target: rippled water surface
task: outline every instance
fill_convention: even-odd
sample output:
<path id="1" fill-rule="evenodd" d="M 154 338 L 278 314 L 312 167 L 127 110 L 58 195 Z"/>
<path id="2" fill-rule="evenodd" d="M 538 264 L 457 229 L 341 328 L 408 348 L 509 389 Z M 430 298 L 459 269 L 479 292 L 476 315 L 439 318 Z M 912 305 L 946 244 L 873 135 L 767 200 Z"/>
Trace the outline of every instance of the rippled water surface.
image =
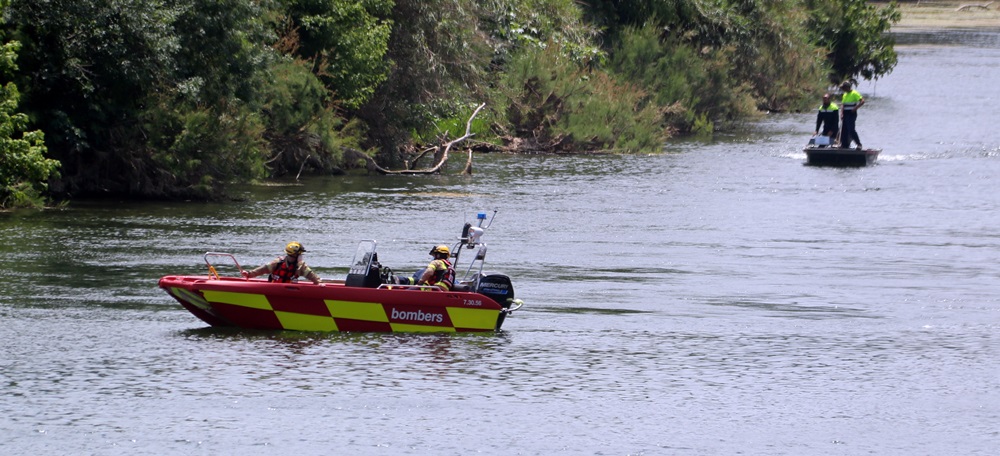
<path id="1" fill-rule="evenodd" d="M 753 454 L 989 455 L 1000 448 L 1000 114 L 1000 52 L 995 33 L 968 45 L 957 39 L 903 41 L 898 69 L 875 84 L 861 84 L 868 101 L 860 113 L 859 130 L 864 145 L 884 149 L 877 166 L 858 169 L 808 168 L 800 151 L 813 127 L 813 113 L 778 115 L 714 142 L 678 141 L 668 144 L 669 155 L 623 157 L 477 156 L 474 176 L 314 178 L 300 185 L 237 189 L 249 199 L 239 204 L 77 202 L 64 209 L 0 214 L 0 319 L 0 448 L 4 454 L 445 454 Z M 202 252 L 230 251 L 247 266 L 265 262 L 293 238 L 308 246 L 308 262 L 326 278 L 342 278 L 359 239 L 378 239 L 382 262 L 402 271 L 425 264 L 427 245 L 452 241 L 475 210 L 500 209 L 488 236 L 491 269 L 509 274 L 526 305 L 495 335 L 324 334 L 235 331 L 208 328 L 155 287 L 160 275 L 203 272 Z"/>

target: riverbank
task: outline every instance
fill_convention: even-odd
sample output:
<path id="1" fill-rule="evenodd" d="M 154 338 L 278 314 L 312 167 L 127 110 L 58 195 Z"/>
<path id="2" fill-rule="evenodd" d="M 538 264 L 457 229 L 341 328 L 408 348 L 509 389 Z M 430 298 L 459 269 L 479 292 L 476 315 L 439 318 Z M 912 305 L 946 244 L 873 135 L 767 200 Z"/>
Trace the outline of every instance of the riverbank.
<path id="1" fill-rule="evenodd" d="M 926 2 L 920 1 L 897 4 L 902 16 L 900 21 L 894 25 L 893 30 L 911 30 L 953 28 L 989 28 L 1000 29 L 1000 1 L 946 1 Z"/>

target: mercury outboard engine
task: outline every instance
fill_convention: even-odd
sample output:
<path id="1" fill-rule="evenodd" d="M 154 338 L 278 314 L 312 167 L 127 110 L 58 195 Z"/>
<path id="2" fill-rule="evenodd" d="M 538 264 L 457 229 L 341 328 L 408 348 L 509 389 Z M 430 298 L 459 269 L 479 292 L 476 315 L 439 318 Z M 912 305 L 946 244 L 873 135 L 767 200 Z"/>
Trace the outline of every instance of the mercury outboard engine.
<path id="1" fill-rule="evenodd" d="M 500 328 L 509 310 L 515 299 L 514 291 L 511 280 L 507 275 L 497 274 L 492 274 L 481 277 L 476 292 L 489 297 L 501 305 L 504 310 L 501 311 L 497 321 L 496 328 Z"/>
<path id="2" fill-rule="evenodd" d="M 481 278 L 476 292 L 483 294 L 489 297 L 506 308 L 510 305 L 514 298 L 514 290 L 510 279 L 508 276 L 500 274 L 491 274 Z"/>

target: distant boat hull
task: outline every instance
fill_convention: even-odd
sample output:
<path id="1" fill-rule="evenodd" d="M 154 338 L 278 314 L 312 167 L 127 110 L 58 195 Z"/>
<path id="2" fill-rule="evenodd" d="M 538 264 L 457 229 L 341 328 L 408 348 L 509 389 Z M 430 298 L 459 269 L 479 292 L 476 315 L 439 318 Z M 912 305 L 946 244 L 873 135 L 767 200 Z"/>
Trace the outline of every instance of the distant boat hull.
<path id="1" fill-rule="evenodd" d="M 853 149 L 833 147 L 806 147 L 804 150 L 807 156 L 807 164 L 814 166 L 857 167 L 864 167 L 875 163 L 881 150 L 879 149 Z"/>

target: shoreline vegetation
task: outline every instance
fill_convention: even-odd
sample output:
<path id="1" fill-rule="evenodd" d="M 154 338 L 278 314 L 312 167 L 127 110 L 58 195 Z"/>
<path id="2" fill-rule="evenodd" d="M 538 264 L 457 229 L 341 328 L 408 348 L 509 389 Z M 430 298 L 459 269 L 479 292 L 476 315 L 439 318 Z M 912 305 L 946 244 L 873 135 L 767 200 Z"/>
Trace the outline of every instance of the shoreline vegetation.
<path id="1" fill-rule="evenodd" d="M 898 8 L 901 14 L 901 20 L 894 25 L 891 30 L 904 32 L 909 31 L 945 29 L 993 29 L 1000 30 L 1000 1 L 978 0 L 967 1 L 947 0 L 939 1 L 912 1 L 898 4 Z"/>
<path id="2" fill-rule="evenodd" d="M 898 61 L 891 32 L 943 29 L 1000 28 L 1000 2 L 828 0 L 739 1 L 735 0 L 638 0 L 627 2 L 580 2 L 573 0 L 385 0 L 316 2 L 307 0 L 182 0 L 167 4 L 157 0 L 50 0 L 43 8 L 31 0 L 0 0 L 0 208 L 35 207 L 80 198 L 117 198 L 155 200 L 225 200 L 227 186 L 298 178 L 305 174 L 395 174 L 472 173 L 473 151 L 524 154 L 661 153 L 668 137 L 705 136 L 740 127 L 769 112 L 811 111 L 818 93 L 845 80 L 873 80 L 889 74 Z"/>

